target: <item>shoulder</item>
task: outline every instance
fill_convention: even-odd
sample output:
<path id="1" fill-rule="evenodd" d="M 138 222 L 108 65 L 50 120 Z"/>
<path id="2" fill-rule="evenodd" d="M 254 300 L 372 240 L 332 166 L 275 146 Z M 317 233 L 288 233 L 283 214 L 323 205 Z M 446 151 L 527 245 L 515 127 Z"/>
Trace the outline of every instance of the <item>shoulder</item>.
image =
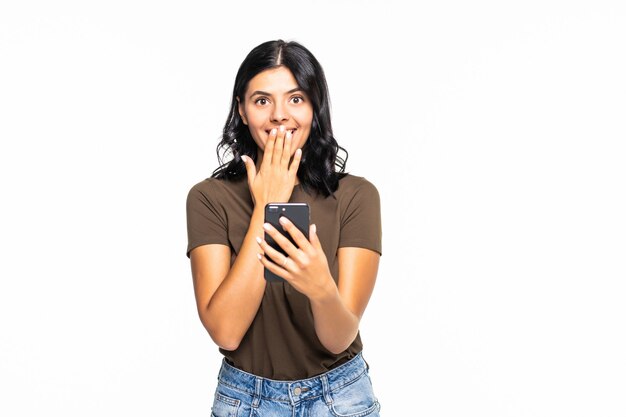
<path id="1" fill-rule="evenodd" d="M 211 199 L 214 197 L 218 197 L 226 192 L 234 192 L 243 186 L 247 186 L 246 181 L 231 181 L 209 177 L 193 185 L 188 192 L 188 199 L 195 198 L 202 198 Z"/>
<path id="2" fill-rule="evenodd" d="M 220 180 L 213 178 L 207 178 L 193 185 L 190 189 L 188 195 L 210 194 L 221 188 L 223 186 Z"/>
<path id="3" fill-rule="evenodd" d="M 348 174 L 339 180 L 339 185 L 336 193 L 343 197 L 352 198 L 357 194 L 366 195 L 373 195 L 378 196 L 378 191 L 375 185 L 370 181 L 364 177 Z"/>

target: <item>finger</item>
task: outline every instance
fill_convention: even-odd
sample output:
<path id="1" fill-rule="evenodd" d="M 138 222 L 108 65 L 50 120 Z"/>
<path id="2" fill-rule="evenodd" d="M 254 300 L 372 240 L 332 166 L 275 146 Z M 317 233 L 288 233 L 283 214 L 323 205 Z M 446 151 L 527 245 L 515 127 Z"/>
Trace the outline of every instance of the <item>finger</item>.
<path id="1" fill-rule="evenodd" d="M 280 216 L 279 221 L 283 228 L 285 230 L 289 233 L 296 243 L 300 249 L 307 253 L 311 247 L 311 244 L 304 234 L 285 216 Z"/>
<path id="2" fill-rule="evenodd" d="M 253 183 L 254 179 L 256 175 L 256 168 L 253 160 L 247 156 L 246 155 L 242 155 L 241 157 L 244 162 L 244 165 L 247 172 L 247 176 L 249 184 Z"/>
<path id="3" fill-rule="evenodd" d="M 295 260 L 299 260 L 302 254 L 293 244 L 293 243 L 277 230 L 269 223 L 264 223 L 263 227 L 268 235 L 286 252 L 289 257 Z"/>
<path id="4" fill-rule="evenodd" d="M 273 128 L 270 132 L 268 139 L 265 145 L 264 153 L 263 158 L 261 165 L 261 169 L 265 170 L 271 165 L 272 159 L 273 149 L 274 149 L 277 132 L 277 129 Z"/>
<path id="5" fill-rule="evenodd" d="M 264 256 L 257 254 L 258 259 L 263 265 L 266 268 L 278 276 L 288 281 L 291 279 L 291 274 L 287 271 L 269 260 Z"/>
<path id="6" fill-rule="evenodd" d="M 285 134 L 285 125 L 280 125 L 278 133 L 276 137 L 276 141 L 273 150 L 272 160 L 272 164 L 280 164 L 281 158 L 283 151 L 284 142 Z"/>
<path id="7" fill-rule="evenodd" d="M 297 174 L 298 169 L 301 159 L 302 151 L 300 148 L 296 150 L 295 154 L 290 166 L 289 167 L 289 175 L 290 175 L 295 178 Z"/>
<path id="8" fill-rule="evenodd" d="M 311 243 L 314 247 L 318 249 L 322 249 L 321 243 L 317 234 L 316 225 L 312 224 L 309 229 L 309 239 Z"/>
<path id="9" fill-rule="evenodd" d="M 256 237 L 256 240 L 260 247 L 263 251 L 266 257 L 275 263 L 280 266 L 284 269 L 286 268 L 282 266 L 286 258 L 284 254 L 274 248 L 270 245 L 264 240 L 259 237 Z"/>
<path id="10" fill-rule="evenodd" d="M 288 167 L 291 154 L 292 134 L 289 130 L 286 134 L 281 160 L 281 168 L 288 170 Z"/>

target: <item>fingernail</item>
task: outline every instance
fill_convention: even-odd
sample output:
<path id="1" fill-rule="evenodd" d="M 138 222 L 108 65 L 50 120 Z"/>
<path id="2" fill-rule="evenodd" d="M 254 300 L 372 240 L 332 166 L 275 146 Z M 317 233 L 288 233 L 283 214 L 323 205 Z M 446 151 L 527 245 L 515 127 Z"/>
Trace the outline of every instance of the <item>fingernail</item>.
<path id="1" fill-rule="evenodd" d="M 269 231 L 270 229 L 271 231 L 271 225 L 268 223 L 264 223 L 263 226 L 264 229 Z"/>
<path id="2" fill-rule="evenodd" d="M 286 139 L 291 139 L 292 136 L 291 131 L 288 131 L 286 135 Z"/>
<path id="3" fill-rule="evenodd" d="M 262 255 L 261 254 L 257 254 L 258 259 L 261 260 L 262 259 Z"/>
<path id="4" fill-rule="evenodd" d="M 313 223 L 312 228 L 313 233 L 316 233 L 316 225 L 314 224 Z"/>
<path id="5" fill-rule="evenodd" d="M 279 220 L 280 223 L 284 225 L 287 224 L 287 219 L 284 217 L 280 217 Z"/>
<path id="6" fill-rule="evenodd" d="M 277 133 L 276 127 L 275 129 L 274 127 L 271 131 L 271 134 L 274 135 Z"/>
<path id="7" fill-rule="evenodd" d="M 296 153 L 299 157 L 302 153 L 302 150 L 301 149 L 297 149 L 296 152 Z"/>
<path id="8" fill-rule="evenodd" d="M 242 154 L 241 158 L 244 162 L 245 163 L 249 162 L 247 160 L 247 158 L 244 154 L 243 156 Z"/>
<path id="9" fill-rule="evenodd" d="M 256 237 L 256 241 L 260 244 L 262 243 L 262 239 L 258 237 Z"/>
<path id="10" fill-rule="evenodd" d="M 285 131 L 285 126 L 284 125 L 280 125 L 280 131 L 283 132 Z"/>

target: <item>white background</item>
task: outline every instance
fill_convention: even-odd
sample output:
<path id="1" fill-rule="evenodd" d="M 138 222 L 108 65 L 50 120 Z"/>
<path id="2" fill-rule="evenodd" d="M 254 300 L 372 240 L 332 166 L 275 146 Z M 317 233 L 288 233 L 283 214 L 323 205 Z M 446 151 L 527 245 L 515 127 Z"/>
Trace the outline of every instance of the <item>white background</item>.
<path id="1" fill-rule="evenodd" d="M 625 296 L 626 256 L 626 9 L 621 1 L 440 2 L 354 1 L 258 1 L 217 6 L 208 1 L 2 2 L 0 9 L 0 242 L 0 416 L 208 416 L 221 356 L 197 317 L 186 245 L 185 200 L 189 187 L 209 176 L 217 164 L 215 148 L 226 117 L 235 73 L 248 51 L 266 39 L 298 40 L 313 52 L 326 70 L 332 101 L 335 136 L 349 152 L 348 171 L 373 181 L 382 196 L 383 254 L 376 289 L 361 324 L 364 352 L 384 416 L 626 416 Z"/>

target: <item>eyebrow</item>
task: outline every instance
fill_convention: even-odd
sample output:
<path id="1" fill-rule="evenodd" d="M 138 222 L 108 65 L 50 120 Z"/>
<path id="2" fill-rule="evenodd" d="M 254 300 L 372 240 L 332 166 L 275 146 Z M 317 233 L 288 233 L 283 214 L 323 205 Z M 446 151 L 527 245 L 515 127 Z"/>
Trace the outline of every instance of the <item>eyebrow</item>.
<path id="1" fill-rule="evenodd" d="M 256 95 L 265 95 L 270 96 L 273 94 L 259 90 L 255 91 L 249 96 L 252 97 Z M 296 87 L 286 92 L 286 94 L 290 94 L 299 91 L 303 91 L 300 87 Z"/>

